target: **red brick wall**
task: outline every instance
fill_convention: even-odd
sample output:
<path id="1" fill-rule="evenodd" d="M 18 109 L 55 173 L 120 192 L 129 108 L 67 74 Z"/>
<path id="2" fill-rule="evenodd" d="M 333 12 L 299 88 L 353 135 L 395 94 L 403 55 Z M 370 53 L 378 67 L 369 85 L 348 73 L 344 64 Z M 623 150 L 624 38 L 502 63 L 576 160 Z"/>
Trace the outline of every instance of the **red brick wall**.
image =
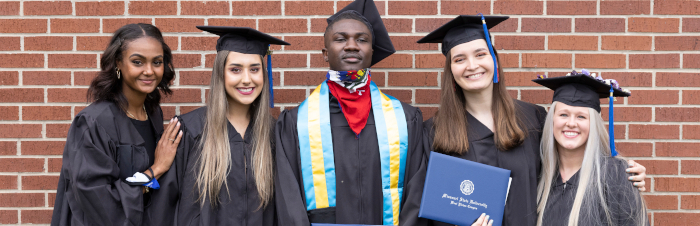
<path id="1" fill-rule="evenodd" d="M 389 1 L 376 2 L 398 52 L 373 68 L 373 79 L 387 93 L 421 108 L 426 118 L 435 113 L 443 59 L 437 44 L 415 44 L 417 39 L 459 14 L 499 14 L 512 16 L 509 20 L 494 28 L 494 43 L 499 51 L 511 94 L 519 99 L 538 104 L 549 104 L 552 93 L 530 81 L 536 74 L 561 75 L 573 69 L 586 68 L 607 78 L 614 78 L 633 91 L 633 97 L 617 99 L 616 135 L 620 152 L 648 166 L 647 197 L 653 225 L 696 225 L 700 218 L 700 61 L 700 1 L 558 1 L 453 1 L 449 0 L 419 1 Z M 198 31 L 194 25 L 220 25 L 253 27 L 289 41 L 293 46 L 277 47 L 274 57 L 277 111 L 297 105 L 323 78 L 327 65 L 321 58 L 322 34 L 326 25 L 325 18 L 347 5 L 349 1 L 239 1 L 233 2 L 151 1 L 116 1 L 87 2 L 79 1 L 0 1 L 0 224 L 49 223 L 65 139 L 71 118 L 86 106 L 84 96 L 87 86 L 98 70 L 99 57 L 113 31 L 127 23 L 153 23 L 163 31 L 167 42 L 174 51 L 177 76 L 174 82 L 174 94 L 162 104 L 166 118 L 187 112 L 203 104 L 214 55 L 215 36 Z"/>

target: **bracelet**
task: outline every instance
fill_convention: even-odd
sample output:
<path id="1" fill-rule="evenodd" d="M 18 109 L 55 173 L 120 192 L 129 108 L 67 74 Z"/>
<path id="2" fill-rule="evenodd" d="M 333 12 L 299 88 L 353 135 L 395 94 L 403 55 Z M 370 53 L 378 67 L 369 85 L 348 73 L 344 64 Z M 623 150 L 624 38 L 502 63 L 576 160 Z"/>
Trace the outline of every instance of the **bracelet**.
<path id="1" fill-rule="evenodd" d="M 147 189 L 150 188 L 155 189 L 159 189 L 160 187 L 157 180 L 156 181 L 155 175 L 152 169 L 152 168 L 149 167 L 149 170 L 153 176 L 154 177 L 151 177 L 146 174 L 144 175 L 149 178 L 149 182 L 143 185 L 147 187 Z"/>
<path id="2" fill-rule="evenodd" d="M 149 181 L 153 180 L 154 176 L 155 176 L 153 171 L 149 166 L 149 169 L 148 169 L 151 173 L 152 176 L 147 175 L 149 174 L 144 173 L 144 174 L 149 180 Z"/>

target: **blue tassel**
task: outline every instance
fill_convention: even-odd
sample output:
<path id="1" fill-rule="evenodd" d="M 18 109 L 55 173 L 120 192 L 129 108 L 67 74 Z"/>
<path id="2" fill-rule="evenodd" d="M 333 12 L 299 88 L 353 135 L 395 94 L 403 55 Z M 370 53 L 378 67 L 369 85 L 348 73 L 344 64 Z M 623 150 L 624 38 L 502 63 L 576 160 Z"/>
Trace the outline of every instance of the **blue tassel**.
<path id="1" fill-rule="evenodd" d="M 498 68 L 496 57 L 494 52 L 490 38 L 490 36 L 483 14 L 479 13 L 480 14 L 477 14 L 481 16 L 482 24 L 487 44 L 494 63 L 494 74 L 493 81 L 494 83 L 498 83 L 499 79 Z"/>
<path id="2" fill-rule="evenodd" d="M 609 100 L 609 134 L 610 140 L 611 156 L 617 156 L 617 152 L 615 148 L 614 129 L 614 116 L 613 111 L 614 113 L 613 107 L 614 99 L 613 94 L 614 90 L 611 84 Z"/>
<path id="3" fill-rule="evenodd" d="M 272 62 L 271 57 L 271 51 L 268 50 L 267 60 L 267 68 L 269 84 L 270 100 L 270 108 L 274 108 L 274 100 L 273 81 L 273 76 L 271 62 Z M 268 49 L 270 48 L 270 45 L 268 45 Z"/>

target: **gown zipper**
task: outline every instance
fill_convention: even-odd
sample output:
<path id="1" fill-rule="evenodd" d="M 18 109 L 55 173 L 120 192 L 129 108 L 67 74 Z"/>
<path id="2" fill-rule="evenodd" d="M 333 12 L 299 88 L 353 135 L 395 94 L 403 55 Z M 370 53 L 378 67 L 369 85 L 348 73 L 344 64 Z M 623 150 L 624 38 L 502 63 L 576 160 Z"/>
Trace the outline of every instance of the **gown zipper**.
<path id="1" fill-rule="evenodd" d="M 243 225 L 247 225 L 248 207 L 248 179 L 247 168 L 248 170 L 247 163 L 247 159 L 246 150 L 245 148 L 243 149 L 244 163 L 244 175 L 246 183 L 245 186 L 245 191 L 244 195 L 245 203 L 245 208 L 244 214 Z M 243 146 L 245 147 L 245 141 Z"/>
<path id="2" fill-rule="evenodd" d="M 358 187 L 359 185 L 360 203 L 360 219 L 364 219 L 364 216 L 361 215 L 365 212 L 363 212 L 364 203 L 364 199 L 361 197 L 364 197 L 362 193 L 362 182 L 363 184 L 362 176 L 362 172 L 361 172 L 363 168 L 362 167 L 358 167 L 358 172 L 359 180 Z M 357 154 L 358 160 L 360 166 L 362 164 L 360 150 L 361 152 L 359 137 L 358 139 L 354 139 L 356 140 Z"/>

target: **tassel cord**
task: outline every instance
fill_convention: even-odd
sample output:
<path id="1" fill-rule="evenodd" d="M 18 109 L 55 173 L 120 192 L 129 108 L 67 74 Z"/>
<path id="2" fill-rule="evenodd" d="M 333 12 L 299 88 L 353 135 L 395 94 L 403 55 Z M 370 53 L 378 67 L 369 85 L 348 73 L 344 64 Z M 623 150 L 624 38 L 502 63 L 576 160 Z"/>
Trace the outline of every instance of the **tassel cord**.
<path id="1" fill-rule="evenodd" d="M 610 140 L 611 156 L 614 156 L 613 157 L 617 155 L 617 152 L 615 148 L 614 129 L 614 112 L 613 108 L 614 102 L 614 98 L 613 94 L 614 90 L 612 86 L 612 84 L 610 89 L 609 104 L 609 134 Z"/>
<path id="2" fill-rule="evenodd" d="M 490 38 L 490 36 L 483 14 L 479 13 L 480 14 L 477 14 L 481 16 L 482 24 L 487 44 L 494 63 L 494 74 L 493 81 L 494 83 L 498 83 L 499 79 L 498 68 L 498 66 L 496 58 Z"/>
<path id="3" fill-rule="evenodd" d="M 274 98 L 273 83 L 272 68 L 271 64 L 272 62 L 270 53 L 268 53 L 267 58 L 267 68 L 269 85 L 270 99 L 270 108 L 274 108 Z M 269 49 L 269 44 L 268 47 Z"/>

